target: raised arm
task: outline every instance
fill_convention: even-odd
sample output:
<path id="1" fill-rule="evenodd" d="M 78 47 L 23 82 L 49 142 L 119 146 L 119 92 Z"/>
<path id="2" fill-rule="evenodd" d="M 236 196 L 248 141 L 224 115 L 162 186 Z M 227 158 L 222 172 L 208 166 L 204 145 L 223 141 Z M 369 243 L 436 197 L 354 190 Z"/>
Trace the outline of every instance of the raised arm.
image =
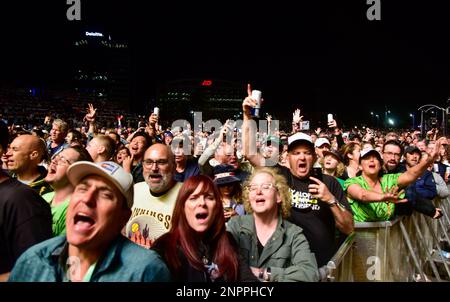
<path id="1" fill-rule="evenodd" d="M 96 118 L 97 113 L 97 109 L 95 108 L 94 108 L 93 104 L 90 103 L 88 104 L 87 113 L 84 118 L 89 123 L 89 127 L 87 135 L 89 139 L 89 140 L 94 136 L 97 131 Z"/>
<path id="2" fill-rule="evenodd" d="M 402 189 L 402 191 L 398 191 L 399 189 L 396 185 L 390 189 L 385 189 L 386 192 L 381 192 L 371 191 L 363 188 L 358 184 L 352 184 L 347 188 L 347 192 L 351 199 L 358 200 L 356 201 L 365 203 L 378 202 L 384 202 L 399 203 L 408 201 L 399 197 L 404 193 Z"/>
<path id="3" fill-rule="evenodd" d="M 254 167 L 262 166 L 265 161 L 263 156 L 257 151 L 256 146 L 256 124 L 253 120 L 251 114 L 251 108 L 254 108 L 256 105 L 256 101 L 251 98 L 252 90 L 249 83 L 247 88 L 248 96 L 244 100 L 242 104 L 243 112 L 242 138 L 242 152 L 245 157 Z"/>
<path id="4" fill-rule="evenodd" d="M 153 113 L 151 113 L 148 119 L 148 126 L 146 127 L 146 131 L 149 135 L 150 137 L 155 139 L 158 133 L 158 131 L 157 126 L 159 121 L 159 117 L 157 114 Z"/>
<path id="5" fill-rule="evenodd" d="M 416 180 L 427 170 L 428 166 L 435 162 L 439 155 L 439 149 L 442 142 L 447 139 L 443 137 L 436 141 L 434 147 L 429 154 L 427 153 L 421 160 L 418 164 L 400 175 L 398 179 L 398 186 L 402 188 L 407 186 L 412 183 Z"/>
<path id="6" fill-rule="evenodd" d="M 293 114 L 292 125 L 292 133 L 296 133 L 302 130 L 301 125 L 303 116 L 300 116 L 300 109 L 296 109 Z"/>
<path id="7" fill-rule="evenodd" d="M 218 136 L 214 141 L 214 142 L 207 147 L 203 152 L 200 157 L 197 163 L 201 166 L 205 165 L 208 159 L 212 156 L 213 156 L 216 151 L 222 142 L 223 138 L 223 135 L 227 133 L 228 131 L 229 124 L 229 120 L 228 119 L 222 127 Z"/>

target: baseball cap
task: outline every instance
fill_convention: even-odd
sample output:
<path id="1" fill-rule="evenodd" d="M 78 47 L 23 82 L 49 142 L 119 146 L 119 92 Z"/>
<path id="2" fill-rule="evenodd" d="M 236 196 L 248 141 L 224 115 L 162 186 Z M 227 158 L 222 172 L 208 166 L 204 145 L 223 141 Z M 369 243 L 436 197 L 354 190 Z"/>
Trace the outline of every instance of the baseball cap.
<path id="1" fill-rule="evenodd" d="M 331 145 L 328 139 L 321 137 L 319 138 L 318 138 L 315 142 L 314 146 L 316 147 L 320 147 L 325 144 L 327 144 L 331 146 Z"/>
<path id="2" fill-rule="evenodd" d="M 173 137 L 173 135 L 171 131 L 165 131 L 164 133 L 164 137 L 165 136 Z"/>
<path id="3" fill-rule="evenodd" d="M 240 179 L 236 177 L 233 171 L 235 170 L 233 166 L 227 165 L 219 165 L 214 167 L 214 183 L 217 185 L 222 185 L 236 182 L 240 182 Z"/>
<path id="4" fill-rule="evenodd" d="M 335 157 L 338 161 L 343 162 L 343 157 L 342 159 L 341 153 L 340 155 L 337 151 L 333 150 L 328 150 L 330 151 L 323 151 L 323 155 L 324 157 L 328 155 L 331 155 Z"/>
<path id="5" fill-rule="evenodd" d="M 314 148 L 314 143 L 313 145 L 311 136 L 301 132 L 299 132 L 288 137 L 288 151 L 290 151 L 298 144 L 302 142 L 305 143 L 312 148 Z"/>
<path id="6" fill-rule="evenodd" d="M 372 148 L 366 148 L 362 150 L 361 149 L 360 156 L 360 160 L 367 156 L 372 154 L 377 156 L 381 163 L 383 163 L 383 161 L 380 153 L 376 150 Z"/>
<path id="7" fill-rule="evenodd" d="M 411 154 L 415 152 L 419 153 L 420 154 L 422 153 L 418 147 L 414 146 L 410 146 L 406 147 L 404 152 L 405 154 L 407 153 Z"/>
<path id="8" fill-rule="evenodd" d="M 132 175 L 124 170 L 121 166 L 114 162 L 108 161 L 95 163 L 86 161 L 78 161 L 70 166 L 67 171 L 67 176 L 72 185 L 75 186 L 86 176 L 91 175 L 97 175 L 105 178 L 111 181 L 122 194 L 126 200 L 128 208 L 133 207 L 133 201 L 134 191 L 133 186 L 134 184 Z"/>

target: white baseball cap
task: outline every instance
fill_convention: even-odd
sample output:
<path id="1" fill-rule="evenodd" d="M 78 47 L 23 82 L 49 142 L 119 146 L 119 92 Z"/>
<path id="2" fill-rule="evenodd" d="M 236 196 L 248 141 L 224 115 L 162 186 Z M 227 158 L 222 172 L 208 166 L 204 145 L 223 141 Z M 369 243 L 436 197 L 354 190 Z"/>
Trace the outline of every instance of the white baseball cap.
<path id="1" fill-rule="evenodd" d="M 320 147 L 325 144 L 327 144 L 331 146 L 331 145 L 328 139 L 326 138 L 325 138 L 322 137 L 318 138 L 315 142 L 314 146 L 316 147 Z"/>
<path id="2" fill-rule="evenodd" d="M 374 149 L 369 147 L 370 148 L 366 148 L 360 151 L 360 161 L 365 157 L 371 154 L 376 155 L 380 162 L 383 163 L 383 160 L 381 155 L 378 151 Z"/>
<path id="3" fill-rule="evenodd" d="M 95 163 L 87 161 L 78 161 L 70 166 L 67 171 L 67 176 L 72 185 L 75 186 L 86 176 L 91 175 L 97 175 L 105 178 L 111 181 L 121 193 L 122 193 L 126 200 L 128 208 L 133 207 L 134 185 L 132 175 L 124 170 L 121 166 L 114 162 L 108 161 Z"/>
<path id="4" fill-rule="evenodd" d="M 301 132 L 297 132 L 299 133 L 295 133 L 295 134 L 288 137 L 288 151 L 290 151 L 293 147 L 295 142 L 296 143 L 301 142 L 305 142 L 313 148 L 314 147 L 311 136 Z"/>

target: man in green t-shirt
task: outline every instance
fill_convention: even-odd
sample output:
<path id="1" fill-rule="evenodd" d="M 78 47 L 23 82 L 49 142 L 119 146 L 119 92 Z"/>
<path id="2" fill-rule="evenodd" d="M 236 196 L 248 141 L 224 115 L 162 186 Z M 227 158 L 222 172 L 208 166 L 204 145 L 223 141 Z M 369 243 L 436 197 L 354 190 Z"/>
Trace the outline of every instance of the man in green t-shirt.
<path id="1" fill-rule="evenodd" d="M 52 219 L 52 229 L 54 237 L 64 234 L 66 230 L 66 213 L 70 198 L 74 188 L 69 181 L 66 174 L 68 167 L 73 163 L 79 161 L 88 161 L 92 162 L 92 159 L 88 152 L 85 148 L 79 146 L 75 146 L 64 149 L 53 157 L 48 168 L 48 173 L 45 179 L 45 181 L 51 185 L 54 191 L 43 195 L 42 197 L 51 205 Z"/>

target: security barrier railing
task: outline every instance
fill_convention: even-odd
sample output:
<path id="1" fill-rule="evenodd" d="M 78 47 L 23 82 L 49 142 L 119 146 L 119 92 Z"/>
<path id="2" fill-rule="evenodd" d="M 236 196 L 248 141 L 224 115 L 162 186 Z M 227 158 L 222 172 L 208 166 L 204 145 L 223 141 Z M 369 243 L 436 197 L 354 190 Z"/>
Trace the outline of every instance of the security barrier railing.
<path id="1" fill-rule="evenodd" d="M 436 206 L 443 210 L 443 216 L 439 219 L 433 219 L 416 212 L 409 216 L 402 216 L 390 221 L 355 223 L 355 232 L 349 236 L 326 266 L 322 267 L 320 271 L 322 281 L 388 281 L 450 281 L 450 260 L 446 251 L 442 250 L 443 243 L 449 244 L 450 221 L 449 217 L 450 209 L 450 199 L 434 200 Z"/>

